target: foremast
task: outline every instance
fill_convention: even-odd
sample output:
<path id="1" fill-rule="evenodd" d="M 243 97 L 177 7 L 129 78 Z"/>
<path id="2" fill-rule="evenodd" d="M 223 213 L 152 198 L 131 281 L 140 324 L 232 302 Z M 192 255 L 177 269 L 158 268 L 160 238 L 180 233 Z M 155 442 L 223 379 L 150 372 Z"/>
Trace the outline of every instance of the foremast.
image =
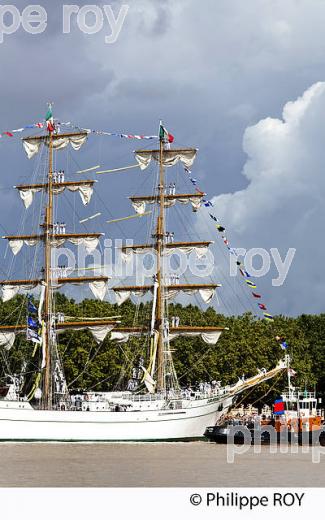
<path id="1" fill-rule="evenodd" d="M 45 260 L 44 266 L 45 272 L 45 305 L 44 309 L 45 333 L 43 335 L 45 358 L 45 364 L 43 391 L 43 407 L 51 410 L 53 402 L 52 369 L 52 350 L 51 345 L 52 337 L 51 333 L 52 323 L 52 265 L 51 261 L 52 253 L 51 241 L 53 240 L 53 133 L 50 127 L 49 132 L 49 143 L 48 196 L 48 200 L 45 215 L 44 229 L 45 235 L 45 248 L 44 246 Z"/>
<path id="2" fill-rule="evenodd" d="M 99 283 L 104 284 L 106 288 L 109 278 L 105 276 L 95 276 L 61 277 L 53 275 L 52 258 L 52 252 L 55 243 L 67 240 L 78 246 L 85 239 L 98 241 L 102 233 L 58 233 L 55 229 L 53 218 L 53 211 L 54 195 L 62 192 L 66 188 L 70 191 L 80 190 L 84 204 L 88 204 L 91 196 L 85 190 L 92 189 L 96 181 L 59 182 L 54 180 L 53 163 L 54 150 L 60 150 L 65 148 L 69 142 L 75 150 L 79 150 L 89 135 L 86 131 L 67 133 L 58 133 L 53 122 L 47 125 L 48 133 L 23 139 L 25 150 L 30 158 L 40 151 L 41 144 L 45 144 L 48 148 L 48 160 L 47 181 L 43 184 L 30 184 L 15 186 L 20 192 L 26 192 L 35 193 L 41 191 L 47 192 L 47 198 L 44 221 L 41 225 L 42 233 L 35 235 L 5 236 L 1 237 L 11 242 L 20 242 L 21 244 L 34 245 L 38 242 L 44 242 L 44 263 L 43 276 L 36 279 L 20 280 L 0 280 L 0 287 L 4 290 L 9 287 L 26 290 L 30 290 L 39 286 L 43 287 L 40 305 L 38 311 L 38 316 L 42 331 L 41 344 L 43 352 L 42 375 L 42 399 L 41 404 L 43 409 L 52 409 L 54 402 L 54 375 L 57 359 L 56 331 L 90 329 L 97 342 L 102 342 L 108 332 L 121 322 L 108 318 L 78 321 L 56 323 L 56 317 L 54 313 L 53 300 L 54 289 L 66 284 L 77 285 L 87 283 L 94 285 Z M 0 325 L 0 333 L 15 335 L 26 331 L 26 324 L 17 324 L 12 326 Z M 103 300 L 102 287 L 97 288 L 98 297 Z M 95 330 L 99 330 L 98 336 L 95 335 Z M 51 105 L 48 112 L 52 114 Z M 7 302 L 15 293 L 5 300 Z M 26 210 L 30 204 L 26 205 L 24 200 Z M 27 149 L 30 144 L 31 149 Z"/>

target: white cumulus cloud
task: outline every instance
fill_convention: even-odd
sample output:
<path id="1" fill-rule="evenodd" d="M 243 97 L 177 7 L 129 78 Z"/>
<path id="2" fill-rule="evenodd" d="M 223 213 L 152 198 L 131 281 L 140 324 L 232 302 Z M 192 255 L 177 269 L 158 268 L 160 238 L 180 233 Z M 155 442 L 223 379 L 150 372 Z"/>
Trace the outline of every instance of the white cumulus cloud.
<path id="1" fill-rule="evenodd" d="M 305 312 L 322 312 L 325 308 L 325 279 L 324 263 L 325 257 L 324 228 L 325 224 L 325 82 L 318 82 L 306 90 L 301 97 L 284 105 L 282 119 L 266 118 L 245 130 L 243 141 L 243 148 L 248 157 L 242 171 L 247 183 L 246 188 L 236 192 L 218 195 L 213 198 L 214 212 L 226 226 L 228 239 L 233 247 L 243 247 L 247 248 L 259 247 L 268 249 L 277 247 L 283 259 L 289 248 L 296 248 L 296 254 L 284 284 L 278 288 L 272 287 L 271 280 L 276 277 L 277 271 L 274 266 L 269 275 L 257 281 L 267 301 L 271 301 L 270 309 L 275 314 L 280 312 L 294 314 Z M 256 268 L 260 267 L 261 259 L 256 258 Z"/>

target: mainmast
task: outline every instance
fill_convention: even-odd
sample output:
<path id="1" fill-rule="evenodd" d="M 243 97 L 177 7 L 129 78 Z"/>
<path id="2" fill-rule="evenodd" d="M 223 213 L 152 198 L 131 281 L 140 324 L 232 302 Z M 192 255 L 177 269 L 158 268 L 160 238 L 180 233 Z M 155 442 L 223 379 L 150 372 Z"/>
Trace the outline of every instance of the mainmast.
<path id="1" fill-rule="evenodd" d="M 164 365 L 164 317 L 165 313 L 164 304 L 164 293 L 163 286 L 164 282 L 163 269 L 163 257 L 162 259 L 164 245 L 165 229 L 165 180 L 163 159 L 164 147 L 164 140 L 162 135 L 160 134 L 159 167 L 159 184 L 158 188 L 159 204 L 159 212 L 157 226 L 156 241 L 157 263 L 157 284 L 158 282 L 157 295 L 156 322 L 155 327 L 159 334 L 157 348 L 157 392 L 165 390 Z M 162 124 L 161 122 L 160 127 L 161 129 Z"/>
<path id="2" fill-rule="evenodd" d="M 161 122 L 159 136 L 159 149 L 136 150 L 135 154 L 141 170 L 146 169 L 154 159 L 159 165 L 159 183 L 154 195 L 139 195 L 129 197 L 136 212 L 142 216 L 145 212 L 146 204 L 155 204 L 159 205 L 157 224 L 152 243 L 134 245 L 122 247 L 122 252 L 126 261 L 131 258 L 133 253 L 145 253 L 149 250 L 155 254 L 157 259 L 157 269 L 154 284 L 142 286 L 118 286 L 113 288 L 119 306 L 132 295 L 138 296 L 149 292 L 153 293 L 153 321 L 151 327 L 151 335 L 150 362 L 148 371 L 151 380 L 145 380 L 148 391 L 160 393 L 166 391 L 166 367 L 173 373 L 172 357 L 169 351 L 169 340 L 179 336 L 200 336 L 206 343 L 215 344 L 218 340 L 222 331 L 221 327 L 195 327 L 188 325 L 181 327 L 167 324 L 165 314 L 166 301 L 182 291 L 188 294 L 200 293 L 204 303 L 209 303 L 220 284 L 209 284 L 203 283 L 185 284 L 165 279 L 164 267 L 164 259 L 168 250 L 168 257 L 175 248 L 189 255 L 193 250 L 198 254 L 207 250 L 211 242 L 184 242 L 166 241 L 165 218 L 165 211 L 177 203 L 191 205 L 194 213 L 200 208 L 205 193 L 197 190 L 193 193 L 177 193 L 173 190 L 166 193 L 165 180 L 165 167 L 173 166 L 180 161 L 188 168 L 193 164 L 197 152 L 196 148 L 172 148 L 165 146 L 165 142 L 172 143 L 173 139 Z M 131 335 L 136 336 L 147 333 L 147 329 L 134 327 L 126 329 L 118 328 L 116 332 L 127 339 Z"/>

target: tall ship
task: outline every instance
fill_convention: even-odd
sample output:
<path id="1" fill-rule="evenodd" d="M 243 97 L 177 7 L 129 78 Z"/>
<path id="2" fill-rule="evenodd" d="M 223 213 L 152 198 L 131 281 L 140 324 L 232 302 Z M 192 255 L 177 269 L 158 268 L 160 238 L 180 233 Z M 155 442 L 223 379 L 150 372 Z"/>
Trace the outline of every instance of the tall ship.
<path id="1" fill-rule="evenodd" d="M 188 338 L 199 337 L 210 346 L 216 344 L 225 330 L 221 327 L 186 326 L 170 315 L 169 306 L 173 298 L 182 292 L 189 296 L 197 293 L 208 305 L 221 286 L 217 283 L 186 283 L 168 273 L 165 260 L 174 253 L 204 255 L 212 242 L 206 241 L 189 242 L 175 240 L 173 234 L 167 231 L 166 214 L 175 204 L 188 205 L 195 211 L 199 210 L 205 194 L 197 190 L 193 193 L 177 193 L 171 172 L 178 162 L 190 169 L 197 154 L 197 149 L 172 146 L 170 136 L 161 123 L 156 147 L 135 151 L 138 168 L 144 170 L 152 163 L 156 165 L 158 181 L 149 194 L 132 196 L 131 203 L 137 215 L 145 215 L 147 206 L 153 209 L 152 228 L 145 243 L 122 246 L 121 254 L 125 262 L 131 262 L 134 256 L 151 252 L 155 260 L 155 271 L 148 284 L 116 285 L 108 289 L 109 277 L 101 274 L 97 276 L 81 276 L 77 268 L 73 273 L 66 272 L 53 263 L 55 249 L 64 245 L 82 246 L 91 253 L 98 245 L 103 233 L 72 233 L 63 225 L 58 223 L 56 200 L 64 192 L 79 192 L 83 203 L 89 204 L 96 180 L 68 180 L 58 168 L 61 150 L 71 146 L 76 152 L 86 143 L 91 132 L 76 128 L 70 131 L 63 131 L 55 124 L 50 108 L 47 118 L 47 130 L 40 134 L 23 138 L 22 142 L 29 159 L 43 153 L 47 171 L 42 182 L 15 185 L 27 211 L 39 193 L 42 197 L 42 208 L 39 234 L 5 236 L 14 255 L 18 255 L 23 246 L 38 247 L 43 251 L 43 265 L 37 278 L 0 281 L 3 302 L 7 302 L 21 292 L 26 294 L 26 317 L 23 310 L 15 316 L 16 325 L 0 325 L 0 349 L 10 351 L 19 335 L 24 335 L 34 349 L 31 355 L 40 365 L 31 373 L 24 364 L 19 375 L 6 373 L 6 381 L 0 391 L 0 441 L 141 441 L 182 440 L 202 438 L 207 427 L 213 425 L 226 414 L 239 394 L 279 374 L 286 369 L 286 361 L 281 361 L 271 370 L 262 369 L 255 376 L 248 378 L 243 377 L 232 385 L 224 386 L 217 382 L 200 384 L 199 388 L 183 388 L 174 367 L 172 340 L 181 337 Z M 82 391 L 77 395 L 69 391 L 59 350 L 60 334 L 70 330 L 91 332 L 98 345 L 107 338 L 122 345 L 137 337 L 145 352 L 134 370 L 138 373 L 124 390 L 106 392 Z M 120 305 L 133 295 L 150 297 L 151 319 L 132 327 L 126 327 L 119 317 L 71 319 L 56 311 L 56 294 L 62 286 L 88 284 L 94 296 L 102 301 L 109 291 Z"/>

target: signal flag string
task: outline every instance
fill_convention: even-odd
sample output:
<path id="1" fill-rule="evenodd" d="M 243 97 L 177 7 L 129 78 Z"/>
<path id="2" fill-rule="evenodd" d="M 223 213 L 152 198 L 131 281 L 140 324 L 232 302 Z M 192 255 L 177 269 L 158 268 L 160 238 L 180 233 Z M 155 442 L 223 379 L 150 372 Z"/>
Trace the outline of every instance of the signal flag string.
<path id="1" fill-rule="evenodd" d="M 251 289 L 251 293 L 254 299 L 259 300 L 262 298 L 261 294 L 254 292 L 257 290 L 257 286 L 253 280 L 250 274 L 246 271 L 245 266 L 238 256 L 235 248 L 231 247 L 230 243 L 225 233 L 226 229 L 220 222 L 220 221 L 213 213 L 209 213 L 210 218 L 215 222 L 216 229 L 221 236 L 223 242 L 231 255 L 233 255 L 236 259 L 236 263 L 239 272 L 244 279 L 247 286 Z M 269 322 L 274 322 L 274 318 L 268 311 L 267 307 L 264 303 L 258 302 L 257 305 L 260 310 L 263 314 L 263 319 Z M 205 193 L 204 191 L 197 187 L 198 181 L 192 177 L 192 173 L 190 169 L 184 166 L 184 171 L 195 188 L 198 193 Z M 277 336 L 275 338 L 283 350 L 287 349 L 289 345 L 283 337 Z M 204 206 L 207 208 L 213 207 L 213 201 L 203 199 Z"/>

